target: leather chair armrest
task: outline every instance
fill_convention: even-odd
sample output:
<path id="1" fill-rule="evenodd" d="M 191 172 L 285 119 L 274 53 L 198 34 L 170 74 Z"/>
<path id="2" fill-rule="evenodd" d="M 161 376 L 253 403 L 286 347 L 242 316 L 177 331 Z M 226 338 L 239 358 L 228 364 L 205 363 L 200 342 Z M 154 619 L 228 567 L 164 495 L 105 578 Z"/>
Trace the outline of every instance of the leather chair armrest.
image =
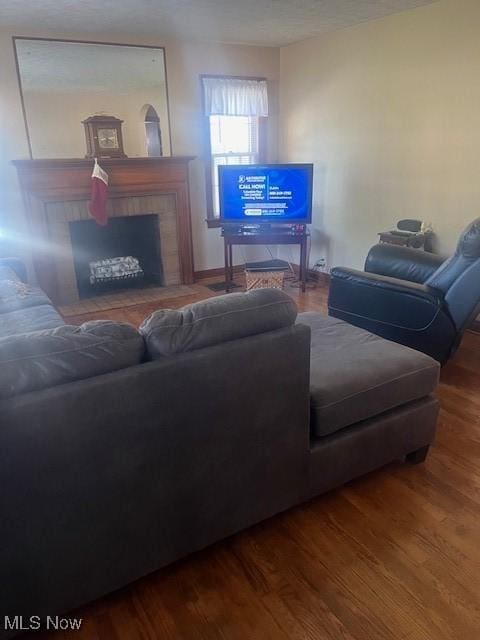
<path id="1" fill-rule="evenodd" d="M 329 300 L 328 304 L 331 315 L 344 317 L 345 315 L 408 329 L 421 331 L 431 324 L 443 306 L 443 298 L 440 292 L 425 285 L 380 275 L 367 273 L 351 269 L 338 267 L 331 270 L 331 280 Z"/>
<path id="2" fill-rule="evenodd" d="M 375 287 L 392 291 L 399 293 L 424 297 L 435 303 L 442 298 L 442 293 L 436 289 L 424 284 L 408 281 L 398 278 L 381 275 L 343 267 L 336 267 L 331 270 L 331 276 L 355 284 Z"/>
<path id="3" fill-rule="evenodd" d="M 387 276 L 418 283 L 424 283 L 440 266 L 444 262 L 444 258 L 434 254 L 407 247 L 390 244 L 382 243 L 376 245 L 371 248 L 367 256 L 365 264 L 365 271 L 371 273 Z"/>

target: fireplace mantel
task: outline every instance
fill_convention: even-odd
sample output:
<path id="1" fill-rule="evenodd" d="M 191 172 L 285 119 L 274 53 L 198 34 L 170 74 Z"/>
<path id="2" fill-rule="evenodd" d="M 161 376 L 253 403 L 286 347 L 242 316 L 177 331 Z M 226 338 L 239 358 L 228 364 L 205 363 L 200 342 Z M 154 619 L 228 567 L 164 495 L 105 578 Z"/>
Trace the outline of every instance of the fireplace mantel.
<path id="1" fill-rule="evenodd" d="M 55 259 L 55 224 L 48 212 L 54 202 L 61 207 L 61 203 L 86 202 L 90 197 L 93 162 L 89 159 L 40 159 L 13 161 L 18 173 L 32 240 L 32 256 L 38 282 L 55 303 L 66 302 L 59 283 L 58 263 Z M 109 175 L 109 187 L 108 196 L 111 209 L 116 200 L 146 196 L 173 195 L 175 199 L 176 231 L 177 235 L 181 283 L 193 283 L 193 259 L 188 180 L 188 163 L 194 158 L 190 156 L 171 156 L 173 157 L 103 159 L 99 162 Z M 67 255 L 64 259 L 64 265 L 69 268 Z M 69 221 L 72 214 L 67 212 Z"/>

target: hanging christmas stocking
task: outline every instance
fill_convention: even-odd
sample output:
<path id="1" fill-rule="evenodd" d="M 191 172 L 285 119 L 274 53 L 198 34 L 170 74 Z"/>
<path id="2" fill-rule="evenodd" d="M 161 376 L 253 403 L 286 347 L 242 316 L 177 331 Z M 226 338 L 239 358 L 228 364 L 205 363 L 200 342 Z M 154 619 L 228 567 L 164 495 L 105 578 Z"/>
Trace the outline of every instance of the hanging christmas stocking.
<path id="1" fill-rule="evenodd" d="M 90 213 L 97 223 L 103 226 L 107 225 L 108 219 L 106 207 L 108 191 L 108 174 L 100 166 L 95 157 L 95 163 L 92 175 L 91 198 L 88 208 Z"/>

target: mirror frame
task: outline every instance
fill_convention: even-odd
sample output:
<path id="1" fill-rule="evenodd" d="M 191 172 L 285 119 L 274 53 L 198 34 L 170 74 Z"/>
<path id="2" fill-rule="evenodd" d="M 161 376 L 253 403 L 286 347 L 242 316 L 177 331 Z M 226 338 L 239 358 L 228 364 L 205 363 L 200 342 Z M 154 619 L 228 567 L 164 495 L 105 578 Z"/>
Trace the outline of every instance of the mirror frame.
<path id="1" fill-rule="evenodd" d="M 108 42 L 81 40 L 58 38 L 32 37 L 26 36 L 13 36 L 12 39 L 19 92 L 29 154 L 30 159 L 34 159 L 32 149 L 23 89 L 16 43 L 17 40 L 23 40 L 67 43 L 78 44 L 86 44 L 137 48 L 161 50 L 163 54 L 165 77 L 165 88 L 168 119 L 168 130 L 170 145 L 170 156 L 165 157 L 174 157 L 171 130 L 171 114 L 169 98 L 166 51 L 164 46 L 157 46 L 134 44 L 129 44 L 113 42 Z"/>

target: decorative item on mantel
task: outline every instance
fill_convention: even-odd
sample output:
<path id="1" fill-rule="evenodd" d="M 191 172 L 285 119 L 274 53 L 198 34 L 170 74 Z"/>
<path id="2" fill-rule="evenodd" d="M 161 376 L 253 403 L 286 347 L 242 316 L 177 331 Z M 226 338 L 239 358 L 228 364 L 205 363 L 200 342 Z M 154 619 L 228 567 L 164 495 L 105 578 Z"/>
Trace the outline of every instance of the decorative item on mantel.
<path id="1" fill-rule="evenodd" d="M 124 152 L 121 126 L 123 121 L 113 116 L 103 115 L 94 115 L 81 122 L 85 128 L 87 151 L 86 158 L 122 158 L 127 157 Z"/>

